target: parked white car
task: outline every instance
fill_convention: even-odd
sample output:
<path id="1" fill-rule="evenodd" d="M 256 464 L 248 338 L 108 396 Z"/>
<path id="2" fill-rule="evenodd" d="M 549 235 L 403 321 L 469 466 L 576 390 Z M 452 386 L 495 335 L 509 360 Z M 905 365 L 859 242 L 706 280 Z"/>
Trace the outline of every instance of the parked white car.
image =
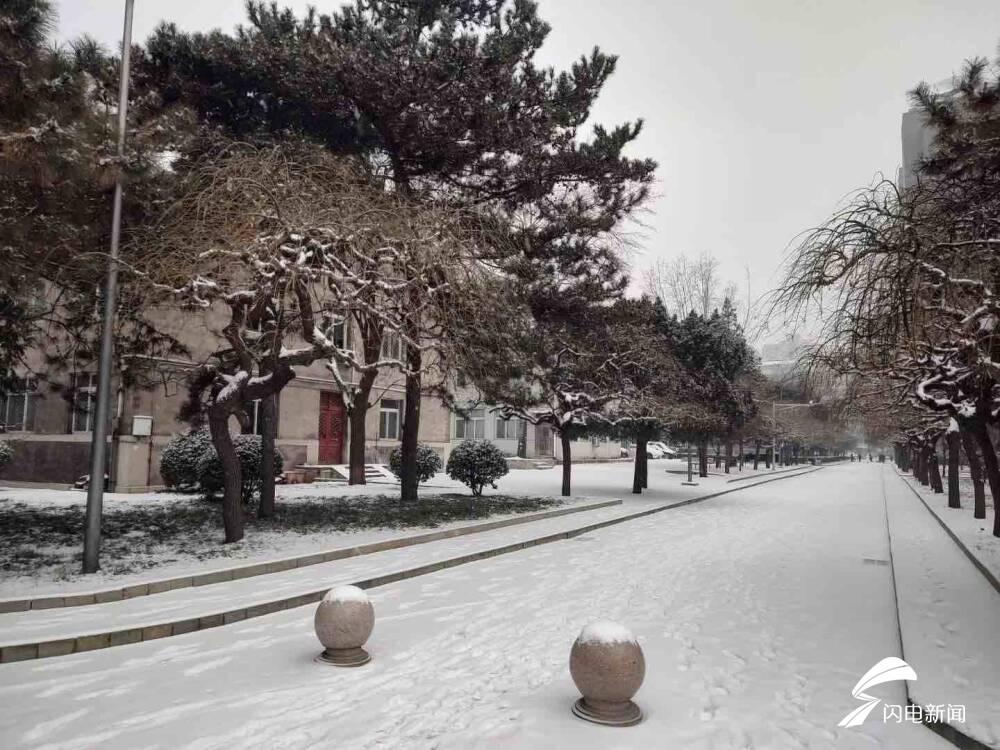
<path id="1" fill-rule="evenodd" d="M 646 450 L 647 459 L 659 459 L 664 458 L 666 454 L 658 444 L 650 442 L 652 443 L 647 443 Z"/>
<path id="2" fill-rule="evenodd" d="M 678 455 L 677 451 L 671 448 L 661 441 L 652 441 L 647 444 L 647 450 L 651 457 L 662 458 L 673 458 Z M 654 457 L 651 451 L 655 449 L 658 451 L 660 455 Z"/>

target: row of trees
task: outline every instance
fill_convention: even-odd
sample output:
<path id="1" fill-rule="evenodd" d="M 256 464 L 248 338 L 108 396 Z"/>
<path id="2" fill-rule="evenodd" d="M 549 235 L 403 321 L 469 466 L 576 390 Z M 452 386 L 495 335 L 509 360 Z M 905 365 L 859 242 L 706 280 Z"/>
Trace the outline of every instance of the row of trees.
<path id="1" fill-rule="evenodd" d="M 886 180 L 860 192 L 824 226 L 808 234 L 793 256 L 786 282 L 776 301 L 799 318 L 823 314 L 822 338 L 812 353 L 812 362 L 846 379 L 874 434 L 896 441 L 899 462 L 942 491 L 937 465 L 937 444 L 947 440 L 949 460 L 957 468 L 960 445 L 964 449 L 976 487 L 975 517 L 986 518 L 985 502 L 981 502 L 983 476 L 990 486 L 994 509 L 994 535 L 1000 535 L 1000 466 L 992 433 L 1000 417 L 1000 339 L 997 334 L 1000 312 L 996 288 L 1000 270 L 1000 71 L 981 58 L 968 62 L 951 92 L 938 95 L 923 83 L 910 94 L 935 134 L 932 148 L 917 167 L 918 184 L 904 189 Z M 958 505 L 957 470 L 950 500 Z"/>
<path id="2" fill-rule="evenodd" d="M 275 403 L 281 391 L 304 368 L 321 362 L 340 385 L 351 426 L 351 482 L 364 482 L 365 414 L 377 400 L 377 379 L 391 372 L 405 387 L 400 463 L 402 501 L 415 501 L 421 396 L 434 392 L 449 401 L 457 377 L 467 378 L 496 409 L 554 427 L 563 443 L 565 495 L 570 492 L 570 440 L 600 431 L 632 436 L 638 442 L 637 489 L 645 484 L 644 443 L 668 429 L 704 446 L 712 436 L 732 436 L 751 420 L 755 410 L 748 386 L 757 365 L 728 298 L 718 310 L 669 316 L 661 298 L 626 299 L 627 269 L 620 254 L 620 228 L 647 197 L 656 164 L 624 153 L 641 132 L 641 121 L 582 132 L 594 102 L 617 62 L 596 48 L 563 72 L 537 67 L 533 58 L 549 32 L 533 3 L 498 0 L 362 0 L 325 16 L 311 10 L 303 17 L 261 2 L 248 2 L 248 23 L 233 33 L 189 34 L 166 23 L 134 51 L 127 156 L 114 159 L 112 117 L 119 61 L 85 39 L 64 52 L 45 46 L 53 11 L 47 0 L 17 0 L 0 10 L 0 141 L 4 198 L 0 206 L 2 371 L 7 378 L 31 365 L 30 351 L 45 351 L 44 369 L 82 365 L 94 359 L 98 292 L 108 231 L 108 191 L 118 173 L 127 178 L 116 357 L 123 379 L 153 381 L 158 358 L 192 356 L 161 323 L 167 310 L 220 321 L 211 350 L 186 377 L 188 396 L 182 416 L 194 425 L 207 424 L 224 473 L 223 512 L 227 542 L 242 538 L 241 466 L 228 426 L 259 402 L 263 426 L 261 516 L 274 513 Z M 342 331 L 358 332 L 350 347 Z"/>

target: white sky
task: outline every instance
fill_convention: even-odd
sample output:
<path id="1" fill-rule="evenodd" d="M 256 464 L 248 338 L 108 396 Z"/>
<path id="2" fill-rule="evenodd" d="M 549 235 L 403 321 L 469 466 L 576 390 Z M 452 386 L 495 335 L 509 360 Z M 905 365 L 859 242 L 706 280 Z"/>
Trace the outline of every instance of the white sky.
<path id="1" fill-rule="evenodd" d="M 540 0 L 540 15 L 554 27 L 539 62 L 563 68 L 595 45 L 620 56 L 618 73 L 608 82 L 594 117 L 607 125 L 643 116 L 647 127 L 631 153 L 659 161 L 657 197 L 650 205 L 634 266 L 641 268 L 657 256 L 708 251 L 721 260 L 725 275 L 743 287 L 748 266 L 754 297 L 770 288 L 785 248 L 796 234 L 821 222 L 847 192 L 869 183 L 879 171 L 893 178 L 900 163 L 900 115 L 907 106 L 905 93 L 923 78 L 935 82 L 952 75 L 970 55 L 994 57 L 1000 35 L 1000 2 L 993 0 Z M 172 20 L 185 30 L 231 29 L 244 19 L 243 0 L 136 0 L 135 40 L 143 40 L 161 18 Z M 122 0 L 57 0 L 60 13 L 59 38 L 68 39 L 85 32 L 114 48 L 121 39 Z M 310 2 L 289 0 L 281 3 L 302 11 Z M 323 12 L 340 3 L 312 2 Z"/>

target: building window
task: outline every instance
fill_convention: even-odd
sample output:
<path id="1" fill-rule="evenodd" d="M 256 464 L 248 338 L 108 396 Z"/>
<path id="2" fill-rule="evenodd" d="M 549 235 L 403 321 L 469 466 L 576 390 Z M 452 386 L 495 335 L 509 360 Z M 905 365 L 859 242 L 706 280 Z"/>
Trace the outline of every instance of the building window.
<path id="1" fill-rule="evenodd" d="M 381 344 L 380 358 L 402 361 L 404 349 L 402 339 L 398 334 L 390 332 L 384 332 Z"/>
<path id="2" fill-rule="evenodd" d="M 485 438 L 485 425 L 486 421 L 484 409 L 471 409 L 465 417 L 458 416 L 456 419 L 456 438 L 461 439 L 481 439 Z"/>
<path id="3" fill-rule="evenodd" d="M 379 419 L 379 439 L 398 440 L 399 436 L 403 404 L 403 400 L 383 399 L 380 402 Z"/>
<path id="4" fill-rule="evenodd" d="M 346 318 L 342 318 L 333 322 L 329 330 L 329 337 L 337 349 L 342 350 L 349 350 L 349 326 Z"/>
<path id="5" fill-rule="evenodd" d="M 519 439 L 521 432 L 520 428 L 521 424 L 521 420 L 517 418 L 504 419 L 497 417 L 495 426 L 497 439 L 504 439 L 515 440 Z"/>
<path id="6" fill-rule="evenodd" d="M 9 390 L 6 394 L 0 393 L 0 432 L 9 432 L 30 431 L 34 429 L 34 383 L 31 379 L 23 378 L 16 378 L 10 384 Z"/>
<path id="7" fill-rule="evenodd" d="M 349 318 L 345 316 L 333 316 L 325 320 L 322 330 L 323 336 L 339 350 L 349 352 L 353 350 L 350 347 L 350 331 Z"/>
<path id="8" fill-rule="evenodd" d="M 88 373 L 76 373 L 73 378 L 73 411 L 72 432 L 89 432 L 93 430 L 97 383 L 97 375 Z"/>

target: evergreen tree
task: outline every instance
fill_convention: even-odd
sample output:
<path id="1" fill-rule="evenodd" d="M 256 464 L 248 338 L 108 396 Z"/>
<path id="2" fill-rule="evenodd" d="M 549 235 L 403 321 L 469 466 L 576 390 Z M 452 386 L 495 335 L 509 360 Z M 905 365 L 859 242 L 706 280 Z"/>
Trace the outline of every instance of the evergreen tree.
<path id="1" fill-rule="evenodd" d="M 0 191 L 0 377 L 31 369 L 39 363 L 27 357 L 31 349 L 44 351 L 43 371 L 34 373 L 39 379 L 72 361 L 77 367 L 95 359 L 100 324 L 98 297 L 106 271 L 111 217 L 111 190 L 119 173 L 127 180 L 123 218 L 125 232 L 148 217 L 169 189 L 172 174 L 162 165 L 163 150 L 175 147 L 186 120 L 182 112 L 169 112 L 137 100 L 130 121 L 137 127 L 124 162 L 115 157 L 115 127 L 113 113 L 118 85 L 118 62 L 85 38 L 66 48 L 47 46 L 54 19 L 53 5 L 45 0 L 11 0 L 0 7 Z M 145 301 L 130 285 L 128 249 L 123 249 L 124 260 L 116 334 L 118 361 L 133 362 L 129 354 L 179 354 L 183 352 L 172 338 L 162 335 L 143 315 Z M 131 379 L 140 376 L 134 368 L 122 373 Z"/>
<path id="2" fill-rule="evenodd" d="M 248 2 L 249 23 L 234 36 L 185 34 L 170 26 L 161 27 L 148 42 L 148 55 L 140 61 L 145 81 L 169 102 L 183 102 L 233 132 L 263 136 L 296 130 L 336 150 L 362 154 L 373 176 L 399 190 L 489 212 L 510 224 L 515 252 L 487 259 L 520 281 L 530 293 L 530 307 L 536 320 L 573 318 L 595 302 L 620 294 L 627 282 L 610 233 L 646 198 L 655 165 L 650 160 L 626 158 L 623 151 L 639 135 L 641 123 L 595 128 L 587 141 L 581 130 L 600 91 L 615 68 L 616 59 L 595 49 L 563 73 L 537 67 L 533 59 L 549 32 L 534 3 L 523 0 L 362 0 L 326 16 L 310 12 L 301 19 L 271 3 Z M 422 363 L 420 349 L 410 347 L 402 446 L 404 500 L 415 498 L 416 484 L 409 481 L 416 455 Z"/>

